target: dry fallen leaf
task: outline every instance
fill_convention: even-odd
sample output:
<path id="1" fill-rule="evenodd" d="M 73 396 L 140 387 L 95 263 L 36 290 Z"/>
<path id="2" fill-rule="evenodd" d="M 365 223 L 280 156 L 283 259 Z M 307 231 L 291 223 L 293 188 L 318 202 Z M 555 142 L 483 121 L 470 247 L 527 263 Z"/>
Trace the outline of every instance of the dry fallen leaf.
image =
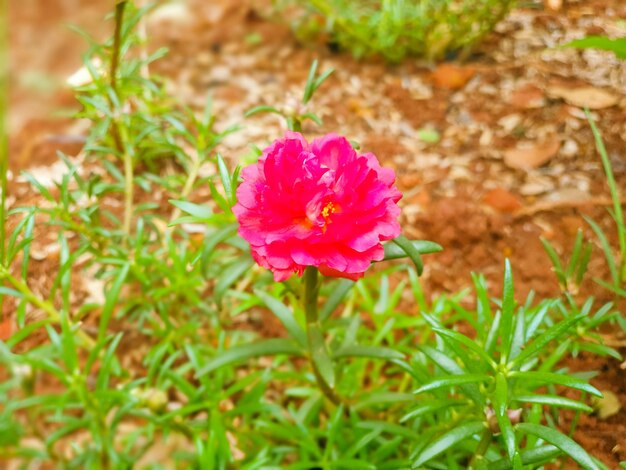
<path id="1" fill-rule="evenodd" d="M 548 95 L 553 98 L 559 98 L 565 100 L 568 104 L 579 107 L 586 107 L 590 109 L 601 109 L 611 107 L 615 105 L 619 102 L 619 98 L 615 95 L 603 89 L 590 86 L 574 88 L 569 88 L 561 86 L 549 86 L 547 90 Z"/>
<path id="2" fill-rule="evenodd" d="M 522 203 L 519 197 L 502 188 L 496 188 L 487 192 L 483 197 L 483 202 L 498 211 L 505 213 L 513 213 L 522 207 Z"/>
<path id="3" fill-rule="evenodd" d="M 525 109 L 541 108 L 545 103 L 545 99 L 544 92 L 538 87 L 532 83 L 528 83 L 519 87 L 512 92 L 509 101 L 514 107 Z"/>
<path id="4" fill-rule="evenodd" d="M 374 110 L 361 100 L 357 98 L 352 98 L 348 100 L 348 107 L 350 111 L 360 117 L 367 118 L 371 118 L 375 116 Z"/>
<path id="5" fill-rule="evenodd" d="M 464 87 L 467 82 L 474 76 L 476 70 L 470 67 L 462 66 L 449 63 L 442 63 L 432 72 L 431 79 L 434 85 L 439 88 L 458 90 Z"/>
<path id="6" fill-rule="evenodd" d="M 537 168 L 543 165 L 556 155 L 560 148 L 560 140 L 556 137 L 552 137 L 542 141 L 529 144 L 520 144 L 515 148 L 504 151 L 504 161 L 507 166 L 518 169 L 530 169 Z"/>
<path id="7" fill-rule="evenodd" d="M 619 399 L 612 391 L 602 390 L 603 397 L 601 398 L 594 397 L 593 402 L 593 406 L 599 418 L 603 420 L 615 415 L 621 410 L 621 404 Z"/>

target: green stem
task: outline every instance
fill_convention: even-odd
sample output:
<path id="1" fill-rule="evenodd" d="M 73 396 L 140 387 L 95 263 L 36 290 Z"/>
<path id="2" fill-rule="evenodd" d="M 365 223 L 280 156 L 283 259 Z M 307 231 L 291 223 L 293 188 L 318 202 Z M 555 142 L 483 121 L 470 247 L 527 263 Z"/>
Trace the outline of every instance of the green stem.
<path id="1" fill-rule="evenodd" d="M 131 153 L 125 144 L 126 140 L 123 128 L 117 116 L 113 122 L 112 135 L 117 151 L 122 155 L 124 167 L 124 173 L 125 185 L 124 189 L 125 199 L 123 226 L 123 230 L 125 234 L 130 235 L 132 222 L 134 191 L 133 182 L 134 176 L 133 159 Z M 115 28 L 112 47 L 110 68 L 109 75 L 111 88 L 120 101 L 117 83 L 117 74 L 119 66 L 120 58 L 124 12 L 127 2 L 126 0 L 118 0 L 116 4 L 115 13 Z"/>
<path id="2" fill-rule="evenodd" d="M 469 468 L 474 468 L 476 464 L 477 460 L 482 459 L 489 447 L 492 441 L 493 434 L 487 427 L 483 433 L 480 440 L 477 448 L 471 460 Z"/>
<path id="3" fill-rule="evenodd" d="M 24 281 L 13 276 L 4 266 L 0 266 L 0 280 L 7 280 L 28 302 L 44 311 L 53 322 L 57 323 L 61 323 L 61 313 L 48 301 L 42 299 L 36 295 L 33 292 Z M 95 345 L 94 340 L 82 330 L 78 329 L 76 333 L 79 338 L 88 349 L 92 349 Z"/>
<path id="4" fill-rule="evenodd" d="M 306 318 L 306 325 L 309 354 L 309 359 L 317 384 L 324 395 L 333 403 L 338 406 L 342 404 L 342 400 L 324 378 L 321 373 L 315 361 L 314 348 L 314 331 L 321 331 L 321 324 L 319 320 L 318 310 L 317 306 L 319 290 L 318 271 L 316 267 L 310 266 L 305 269 L 304 275 L 305 291 L 304 305 Z"/>
<path id="5" fill-rule="evenodd" d="M 117 71 L 119 64 L 121 41 L 121 37 L 123 22 L 124 11 L 126 6 L 127 1 L 123 0 L 116 3 L 115 14 L 115 29 L 114 33 L 112 54 L 110 68 L 110 85 L 117 94 Z"/>
<path id="6" fill-rule="evenodd" d="M 134 188 L 133 184 L 134 174 L 132 155 L 126 150 L 123 155 L 125 183 L 125 202 L 124 209 L 123 230 L 125 234 L 130 235 L 131 229 L 133 210 Z"/>

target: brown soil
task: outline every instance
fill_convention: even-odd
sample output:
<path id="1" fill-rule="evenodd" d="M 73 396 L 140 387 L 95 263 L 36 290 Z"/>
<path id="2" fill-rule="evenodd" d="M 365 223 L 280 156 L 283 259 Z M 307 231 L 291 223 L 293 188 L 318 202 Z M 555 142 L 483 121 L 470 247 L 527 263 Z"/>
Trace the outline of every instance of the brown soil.
<path id="1" fill-rule="evenodd" d="M 334 67 L 336 71 L 314 99 L 313 108 L 325 120 L 322 129 L 306 126 L 305 133 L 336 131 L 353 138 L 397 170 L 399 185 L 404 194 L 404 227 L 408 237 L 430 239 L 446 247 L 444 253 L 428 257 L 423 285 L 431 295 L 470 286 L 470 271 L 483 272 L 495 293 L 500 289 L 504 259 L 511 258 L 519 300 L 534 290 L 539 297 L 559 295 L 559 287 L 538 237 L 544 236 L 564 253 L 569 253 L 578 228 L 590 239 L 595 239 L 583 216 L 594 218 L 615 242 L 614 228 L 605 208 L 608 191 L 590 131 L 580 109 L 549 92 L 553 86 L 592 86 L 616 96 L 618 104 L 593 111 L 608 149 L 620 187 L 626 187 L 626 160 L 624 156 L 626 68 L 607 53 L 545 50 L 548 45 L 564 42 L 573 32 L 582 34 L 614 33 L 618 19 L 626 19 L 626 8 L 620 0 L 571 1 L 564 11 L 516 10 L 483 44 L 471 62 L 442 72 L 441 68 L 412 61 L 392 67 L 375 61 L 360 63 L 345 55 L 336 55 L 323 45 L 308 49 L 296 44 L 287 27 L 268 22 L 250 1 L 190 2 L 191 7 L 148 21 L 148 29 L 153 45 L 167 44 L 171 53 L 154 68 L 165 76 L 180 102 L 195 107 L 203 106 L 207 92 L 211 92 L 225 122 L 240 118 L 245 110 L 260 104 L 280 104 L 299 94 L 312 58 L 320 58 L 322 68 Z M 98 37 L 107 33 L 111 25 L 101 20 L 111 1 L 50 0 L 43 2 L 14 0 L 9 7 L 11 65 L 10 114 L 10 168 L 13 174 L 9 193 L 13 206 L 37 202 L 27 185 L 14 180 L 20 170 L 53 164 L 59 149 L 70 155 L 79 153 L 85 129 L 70 120 L 55 118 L 53 111 L 75 105 L 62 81 L 79 67 L 82 41 L 59 25 L 76 22 Z M 620 412 L 604 421 L 593 415 L 581 418 L 575 437 L 588 451 L 614 469 L 626 456 L 626 375 L 618 361 L 583 355 L 567 362 L 573 370 L 599 370 L 593 384 L 616 394 L 623 405 Z M 248 141 L 261 145 L 282 132 L 276 117 L 260 116 L 247 121 L 244 131 L 225 142 L 223 153 L 235 161 L 246 152 Z M 537 144 L 555 138 L 559 149 L 534 168 L 520 169 L 506 163 L 502 156 L 521 143 Z M 54 259 L 36 262 L 32 282 L 44 289 L 56 263 Z M 601 302 L 614 299 L 589 279 L 581 288 L 580 297 L 593 295 Z M 589 277 L 607 278 L 607 269 L 596 245 Z M 435 144 L 420 141 L 416 131 L 425 127 L 437 130 L 443 138 Z M 261 42 L 243 40 L 254 32 L 261 38 Z M 611 339 L 623 342 L 623 335 L 616 332 Z M 572 417 L 565 413 L 565 427 Z M 275 332 L 278 327 L 262 322 Z"/>

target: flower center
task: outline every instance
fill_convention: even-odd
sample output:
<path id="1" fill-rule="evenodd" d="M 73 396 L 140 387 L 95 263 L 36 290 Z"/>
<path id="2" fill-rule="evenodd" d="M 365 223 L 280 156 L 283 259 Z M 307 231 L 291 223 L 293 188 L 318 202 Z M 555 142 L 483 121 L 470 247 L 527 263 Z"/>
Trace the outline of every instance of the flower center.
<path id="1" fill-rule="evenodd" d="M 334 213 L 338 212 L 339 208 L 332 203 L 334 202 L 328 202 L 324 207 L 321 212 L 321 214 L 324 220 L 324 224 L 322 227 L 322 232 L 325 233 L 327 228 L 328 223 L 329 224 L 333 222 L 330 219 L 330 215 Z"/>
<path id="2" fill-rule="evenodd" d="M 337 209 L 333 203 L 329 202 L 322 210 L 321 213 L 326 222 L 329 223 L 328 219 L 330 216 L 330 214 L 334 213 L 338 210 Z"/>

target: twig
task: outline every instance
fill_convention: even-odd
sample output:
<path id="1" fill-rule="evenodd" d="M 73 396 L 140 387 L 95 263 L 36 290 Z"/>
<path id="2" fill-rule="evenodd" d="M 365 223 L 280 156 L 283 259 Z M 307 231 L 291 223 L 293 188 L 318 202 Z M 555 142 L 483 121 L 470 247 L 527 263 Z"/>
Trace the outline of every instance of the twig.
<path id="1" fill-rule="evenodd" d="M 541 212 L 545 212 L 562 209 L 573 208 L 577 208 L 583 206 L 609 206 L 613 205 L 613 199 L 606 197 L 593 197 L 588 199 L 574 200 L 566 200 L 543 202 L 538 203 L 531 206 L 525 207 L 519 210 L 513 214 L 514 218 L 517 219 L 534 215 Z M 626 205 L 626 198 L 620 198 L 620 205 Z"/>

